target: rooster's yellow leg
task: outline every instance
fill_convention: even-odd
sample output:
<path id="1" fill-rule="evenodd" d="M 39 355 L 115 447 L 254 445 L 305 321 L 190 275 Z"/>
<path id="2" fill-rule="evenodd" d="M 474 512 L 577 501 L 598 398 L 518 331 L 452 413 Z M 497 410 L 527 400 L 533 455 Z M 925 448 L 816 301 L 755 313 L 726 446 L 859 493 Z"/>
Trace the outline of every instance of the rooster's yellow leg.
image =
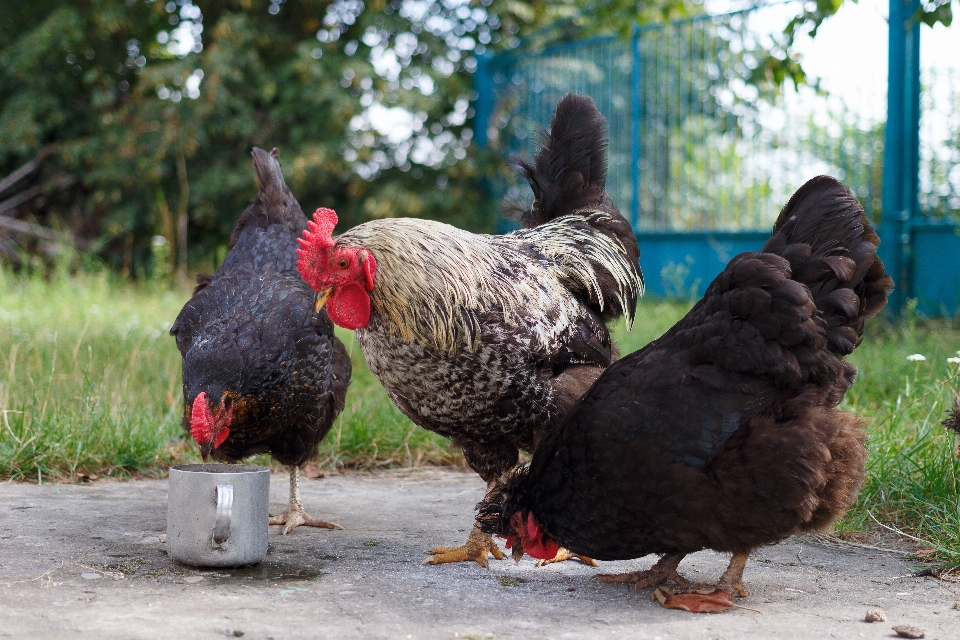
<path id="1" fill-rule="evenodd" d="M 342 529 L 342 527 L 334 523 L 310 517 L 304 510 L 300 496 L 299 481 L 299 467 L 294 465 L 289 467 L 290 481 L 290 501 L 288 509 L 280 516 L 270 516 L 269 525 L 284 525 L 283 534 L 287 534 L 295 528 L 302 525 L 332 529 Z"/>
<path id="2" fill-rule="evenodd" d="M 491 535 L 481 531 L 478 524 L 475 524 L 465 544 L 459 547 L 435 547 L 425 552 L 432 555 L 422 561 L 421 565 L 427 564 L 431 565 L 474 560 L 484 568 L 488 568 L 488 555 L 492 555 L 495 559 L 502 560 L 505 556 L 494 541 Z M 492 480 L 487 483 L 486 497 L 496 485 L 496 481 Z"/>
<path id="3" fill-rule="evenodd" d="M 728 566 L 718 582 L 717 586 L 725 591 L 732 596 L 747 597 L 751 593 L 743 587 L 742 576 L 750 551 L 734 553 Z"/>
<path id="4" fill-rule="evenodd" d="M 595 567 L 599 566 L 596 560 L 584 555 L 574 553 L 564 547 L 558 548 L 558 551 L 554 558 L 550 559 L 539 560 L 536 566 L 540 567 L 555 563 L 561 562 L 572 559 L 576 559 L 585 564 Z"/>
<path id="5" fill-rule="evenodd" d="M 483 532 L 475 525 L 466 543 L 459 547 L 436 547 L 427 551 L 431 556 L 425 559 L 421 564 L 438 564 L 467 561 L 473 560 L 488 569 L 488 554 L 499 560 L 505 557 L 490 535 Z"/>
<path id="6" fill-rule="evenodd" d="M 599 574 L 592 577 L 606 583 L 634 583 L 636 589 L 658 586 L 668 581 L 672 581 L 680 586 L 685 586 L 690 584 L 689 580 L 681 576 L 677 571 L 677 567 L 686 554 L 664 554 L 654 566 L 647 570 L 643 571 L 612 575 L 606 574 Z"/>

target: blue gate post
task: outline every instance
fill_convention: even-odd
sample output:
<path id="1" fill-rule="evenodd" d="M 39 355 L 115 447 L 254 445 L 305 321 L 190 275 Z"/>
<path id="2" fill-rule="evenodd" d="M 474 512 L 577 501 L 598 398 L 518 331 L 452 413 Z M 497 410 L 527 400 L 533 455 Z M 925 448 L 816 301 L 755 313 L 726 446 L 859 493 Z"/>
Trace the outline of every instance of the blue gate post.
<path id="1" fill-rule="evenodd" d="M 473 128 L 473 141 L 481 149 L 486 147 L 488 143 L 488 131 L 489 121 L 494 109 L 495 93 L 492 70 L 491 71 L 492 56 L 486 52 L 476 57 L 476 67 L 473 77 L 473 85 L 476 96 L 474 103 Z"/>
<path id="2" fill-rule="evenodd" d="M 885 131 L 881 234 L 883 239 L 881 254 L 896 282 L 896 288 L 890 299 L 890 309 L 898 314 L 913 294 L 912 280 L 911 230 L 913 220 L 919 216 L 919 137 L 920 97 L 919 22 L 916 17 L 920 7 L 920 0 L 889 0 L 888 104 Z"/>
<path id="3" fill-rule="evenodd" d="M 639 228 L 640 223 L 641 155 L 641 132 L 642 112 L 641 87 L 642 77 L 641 72 L 642 56 L 640 48 L 640 34 L 638 26 L 634 25 L 632 29 L 632 36 L 631 40 L 632 52 L 631 95 L 631 188 L 631 215 L 630 219 L 635 233 Z"/>

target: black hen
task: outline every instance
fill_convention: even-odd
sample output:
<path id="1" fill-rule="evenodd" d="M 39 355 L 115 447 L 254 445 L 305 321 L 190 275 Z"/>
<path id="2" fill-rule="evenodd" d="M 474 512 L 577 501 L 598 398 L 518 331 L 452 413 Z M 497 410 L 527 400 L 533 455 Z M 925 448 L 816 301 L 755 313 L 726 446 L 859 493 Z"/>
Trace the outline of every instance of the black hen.
<path id="1" fill-rule="evenodd" d="M 230 238 L 229 251 L 216 276 L 198 276 L 199 285 L 171 329 L 183 358 L 184 426 L 200 445 L 204 460 L 211 453 L 216 460 L 231 462 L 251 455 L 268 452 L 290 470 L 290 506 L 283 515 L 271 518 L 270 524 L 284 524 L 284 534 L 301 524 L 331 528 L 338 525 L 308 517 L 299 496 L 299 467 L 316 455 L 318 445 L 343 407 L 351 373 L 350 359 L 342 343 L 333 335 L 333 326 L 325 312 L 314 312 L 314 294 L 297 273 L 297 237 L 306 227 L 306 217 L 284 181 L 275 149 L 271 154 L 255 147 L 252 158 L 260 192 L 240 218 Z"/>
<path id="2" fill-rule="evenodd" d="M 604 579 L 650 587 L 669 579 L 685 583 L 675 570 L 683 555 L 706 548 L 735 554 L 719 585 L 729 593 L 743 595 L 742 572 L 749 550 L 799 532 L 825 528 L 852 504 L 864 474 L 865 437 L 857 417 L 835 409 L 856 379 L 856 367 L 842 358 L 860 344 L 864 322 L 881 310 L 893 285 L 875 251 L 879 241 L 856 198 L 835 179 L 820 176 L 803 185 L 781 212 L 770 239 L 759 252 L 736 256 L 687 315 L 660 338 L 609 367 L 537 449 L 529 466 L 521 469 L 479 505 L 482 529 L 507 536 L 518 559 L 524 552 L 548 558 L 558 544 L 599 559 L 631 559 L 652 553 L 665 554 L 652 570 Z"/>

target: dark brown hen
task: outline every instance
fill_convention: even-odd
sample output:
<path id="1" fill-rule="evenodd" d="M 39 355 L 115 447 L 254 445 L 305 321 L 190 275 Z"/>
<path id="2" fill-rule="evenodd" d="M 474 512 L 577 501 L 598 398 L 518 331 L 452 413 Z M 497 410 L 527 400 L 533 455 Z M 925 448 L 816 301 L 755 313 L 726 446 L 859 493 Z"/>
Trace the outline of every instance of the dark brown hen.
<path id="1" fill-rule="evenodd" d="M 750 549 L 801 532 L 825 528 L 851 506 L 864 474 L 865 437 L 857 417 L 835 409 L 856 378 L 856 367 L 843 359 L 861 342 L 863 323 L 881 309 L 893 284 L 875 253 L 879 241 L 856 198 L 835 179 L 820 176 L 802 186 L 779 215 L 771 238 L 759 252 L 736 256 L 687 315 L 660 338 L 609 367 L 558 426 L 547 435 L 530 461 L 479 505 L 482 529 L 508 537 L 517 558 L 525 551 L 537 557 L 549 556 L 557 544 L 599 559 L 632 559 L 652 553 L 665 554 L 652 570 L 603 579 L 652 587 L 668 579 L 686 583 L 675 571 L 683 555 L 706 548 L 735 554 L 719 586 L 732 594 L 743 594 L 741 574 Z"/>
<path id="2" fill-rule="evenodd" d="M 416 424 L 450 438 L 462 448 L 468 465 L 491 486 L 517 462 L 519 450 L 531 451 L 613 359 L 613 348 L 605 322 L 624 315 L 630 324 L 642 285 L 635 234 L 605 193 L 606 121 L 589 98 L 571 94 L 559 103 L 550 132 L 532 167 L 521 165 L 537 198 L 522 230 L 499 236 L 474 234 L 431 220 L 393 218 L 368 221 L 333 238 L 336 213 L 319 208 L 303 241 L 301 271 L 328 310 L 333 321 L 356 332 L 365 359 L 399 409 Z M 464 546 L 432 549 L 429 563 L 475 560 L 486 567 L 488 554 L 502 557 L 491 537 L 475 528 Z"/>
<path id="3" fill-rule="evenodd" d="M 228 254 L 215 276 L 198 276 L 199 285 L 171 329 L 183 358 L 184 427 L 196 438 L 205 460 L 210 453 L 216 460 L 231 462 L 259 453 L 268 453 L 290 469 L 290 506 L 285 514 L 271 519 L 271 524 L 284 524 L 284 534 L 301 524 L 333 528 L 338 525 L 306 516 L 299 495 L 299 467 L 316 455 L 318 445 L 343 407 L 351 373 L 350 359 L 343 345 L 333 334 L 333 326 L 325 312 L 313 311 L 314 294 L 299 276 L 296 266 L 297 237 L 308 224 L 299 205 L 284 182 L 276 150 L 271 154 L 255 147 L 252 156 L 260 192 L 239 219 L 230 239 Z"/>

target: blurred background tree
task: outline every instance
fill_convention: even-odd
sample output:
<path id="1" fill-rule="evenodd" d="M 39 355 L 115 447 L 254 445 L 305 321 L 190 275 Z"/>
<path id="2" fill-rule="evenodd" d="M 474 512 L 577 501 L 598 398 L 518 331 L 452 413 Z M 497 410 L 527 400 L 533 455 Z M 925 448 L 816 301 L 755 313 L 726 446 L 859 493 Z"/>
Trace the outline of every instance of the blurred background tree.
<path id="1" fill-rule="evenodd" d="M 39 166 L 11 187 L 19 199 L 0 211 L 1 216 L 63 229 L 127 274 L 138 276 L 151 266 L 151 243 L 164 247 L 171 266 L 185 272 L 188 262 L 215 262 L 236 219 L 255 192 L 250 161 L 251 147 L 279 148 L 288 184 L 307 211 L 322 205 L 337 208 L 345 228 L 367 219 L 388 216 L 429 216 L 476 229 L 491 228 L 494 215 L 480 182 L 486 159 L 469 151 L 470 74 L 477 48 L 500 40 L 501 23 L 480 4 L 370 0 L 305 1 L 301 2 L 230 0 L 216 2 L 116 0 L 45 0 L 15 4 L 0 17 L 0 132 L 0 177 L 35 161 Z"/>
<path id="2" fill-rule="evenodd" d="M 535 0 L 209 0 L 35 0 L 6 4 L 0 18 L 0 257 L 17 261 L 53 248 L 54 228 L 126 275 L 136 277 L 210 267 L 220 262 L 232 224 L 255 192 L 249 154 L 252 147 L 279 148 L 288 184 L 308 212 L 320 205 L 337 209 L 343 229 L 374 217 L 427 216 L 478 231 L 493 230 L 497 208 L 483 184 L 504 169 L 502 159 L 471 144 L 472 78 L 477 55 L 515 47 L 520 38 L 573 38 L 600 32 L 628 33 L 633 23 L 704 12 L 697 0 Z M 804 82 L 802 70 L 788 52 L 795 33 L 814 28 L 838 9 L 842 0 L 809 0 L 757 68 L 756 83 Z M 950 1 L 936 0 L 923 6 L 927 21 L 950 22 Z"/>

